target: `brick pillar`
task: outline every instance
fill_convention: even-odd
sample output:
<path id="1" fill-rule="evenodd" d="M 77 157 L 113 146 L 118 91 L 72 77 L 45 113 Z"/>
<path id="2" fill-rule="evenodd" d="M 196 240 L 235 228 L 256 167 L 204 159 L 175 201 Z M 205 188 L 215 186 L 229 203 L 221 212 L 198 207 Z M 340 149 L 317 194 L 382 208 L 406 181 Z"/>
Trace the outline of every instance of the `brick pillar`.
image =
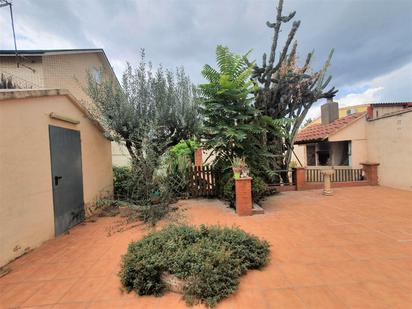
<path id="1" fill-rule="evenodd" d="M 371 105 L 370 104 L 367 108 L 367 118 L 368 120 L 373 119 L 373 106 Z"/>
<path id="2" fill-rule="evenodd" d="M 239 216 L 248 216 L 252 215 L 252 204 L 253 206 L 252 198 L 251 177 L 245 177 L 247 178 L 243 178 L 235 179 L 236 204 L 236 211 Z"/>
<path id="3" fill-rule="evenodd" d="M 378 169 L 379 163 L 361 163 L 362 166 L 365 173 L 366 179 L 367 180 L 369 185 L 374 186 L 378 185 L 379 184 L 378 177 Z"/>
<path id="4" fill-rule="evenodd" d="M 195 155 L 194 153 L 195 159 L 195 166 L 201 166 L 203 165 L 202 152 L 203 151 L 202 148 L 197 148 L 195 151 Z"/>
<path id="5" fill-rule="evenodd" d="M 306 189 L 305 188 L 306 181 L 305 176 L 305 168 L 303 167 L 297 167 L 296 170 L 296 189 L 297 191 L 302 190 Z"/>

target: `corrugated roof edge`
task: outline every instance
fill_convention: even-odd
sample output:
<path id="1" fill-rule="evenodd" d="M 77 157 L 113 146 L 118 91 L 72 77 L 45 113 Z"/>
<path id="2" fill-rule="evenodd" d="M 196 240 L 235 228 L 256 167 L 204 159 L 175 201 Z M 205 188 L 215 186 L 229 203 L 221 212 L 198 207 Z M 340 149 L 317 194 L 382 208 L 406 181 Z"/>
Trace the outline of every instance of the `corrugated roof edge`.
<path id="1" fill-rule="evenodd" d="M 388 105 L 390 106 L 395 105 L 408 106 L 412 106 L 412 102 L 410 101 L 402 101 L 398 102 L 382 102 L 374 103 L 370 103 L 370 105 L 375 106 L 383 106 Z"/>
<path id="2" fill-rule="evenodd" d="M 106 131 L 98 121 L 92 117 L 85 107 L 83 107 L 79 101 L 66 89 L 4 89 L 0 91 L 0 102 L 3 101 L 17 99 L 23 99 L 39 97 L 50 96 L 66 96 L 97 128 L 103 133 L 106 138 L 111 139 L 106 136 Z"/>
<path id="3" fill-rule="evenodd" d="M 407 108 L 402 110 L 387 114 L 384 115 L 374 119 L 368 119 L 369 122 L 377 121 L 382 119 L 391 117 L 399 115 L 406 113 L 412 112 L 412 105 L 411 103 L 411 107 L 407 107 Z"/>

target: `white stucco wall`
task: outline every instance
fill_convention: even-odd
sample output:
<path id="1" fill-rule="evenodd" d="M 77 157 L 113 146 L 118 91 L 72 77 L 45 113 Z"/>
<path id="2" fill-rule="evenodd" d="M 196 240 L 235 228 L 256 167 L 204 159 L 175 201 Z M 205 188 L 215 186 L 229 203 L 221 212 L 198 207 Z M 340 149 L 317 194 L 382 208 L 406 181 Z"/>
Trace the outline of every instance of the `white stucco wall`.
<path id="1" fill-rule="evenodd" d="M 361 168 L 361 163 L 367 160 L 367 124 L 366 117 L 362 115 L 362 117 L 349 125 L 343 128 L 336 133 L 330 136 L 328 140 L 331 142 L 344 141 L 351 141 L 352 147 L 351 163 L 351 167 L 356 168 Z"/>
<path id="2" fill-rule="evenodd" d="M 112 161 L 110 141 L 105 138 L 103 134 L 68 97 L 61 95 L 55 95 L 0 100 L 0 267 L 15 258 L 21 255 L 27 250 L 35 248 L 45 241 L 54 237 L 54 219 L 53 196 L 49 140 L 49 125 L 61 127 L 80 131 L 83 186 L 85 208 L 103 195 L 112 194 Z M 80 124 L 74 124 L 50 118 L 51 112 L 78 120 Z"/>
<path id="3" fill-rule="evenodd" d="M 368 122 L 367 126 L 368 142 L 368 161 L 380 163 L 378 170 L 379 183 L 381 185 L 410 190 L 412 190 L 412 111 L 405 113 Z"/>

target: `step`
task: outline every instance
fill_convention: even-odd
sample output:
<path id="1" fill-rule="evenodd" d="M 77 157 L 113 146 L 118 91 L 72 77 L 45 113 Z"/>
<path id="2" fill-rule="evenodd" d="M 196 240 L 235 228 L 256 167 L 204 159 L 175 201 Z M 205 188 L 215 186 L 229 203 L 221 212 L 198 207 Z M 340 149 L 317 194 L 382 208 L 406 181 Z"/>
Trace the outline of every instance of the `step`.
<path id="1" fill-rule="evenodd" d="M 253 215 L 258 214 L 264 214 L 264 209 L 260 206 L 258 204 L 254 203 L 253 205 L 252 212 Z"/>

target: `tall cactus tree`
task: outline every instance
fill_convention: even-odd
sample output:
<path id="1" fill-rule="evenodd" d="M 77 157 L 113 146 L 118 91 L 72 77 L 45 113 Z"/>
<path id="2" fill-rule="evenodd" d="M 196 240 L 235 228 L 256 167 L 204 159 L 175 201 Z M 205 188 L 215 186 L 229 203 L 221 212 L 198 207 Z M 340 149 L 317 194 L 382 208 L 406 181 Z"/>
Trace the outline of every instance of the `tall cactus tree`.
<path id="1" fill-rule="evenodd" d="M 308 53 L 305 61 L 301 67 L 297 63 L 297 41 L 293 39 L 300 25 L 300 21 L 294 21 L 284 45 L 276 59 L 279 37 L 282 24 L 286 24 L 294 18 L 296 10 L 285 16 L 282 15 L 283 5 L 284 0 L 279 0 L 275 22 L 266 22 L 267 26 L 273 30 L 273 38 L 268 61 L 266 52 L 263 56 L 262 66 L 255 65 L 252 77 L 257 87 L 255 94 L 255 105 L 264 114 L 276 119 L 288 118 L 292 120 L 286 124 L 286 130 L 290 136 L 283 138 L 268 134 L 263 137 L 263 143 L 274 156 L 273 169 L 286 169 L 291 159 L 295 137 L 308 111 L 314 102 L 322 98 L 332 98 L 338 90 L 333 87 L 325 92 L 325 90 L 332 78 L 331 76 L 324 78 L 333 54 L 333 48 L 320 71 L 313 72 L 310 67 L 314 52 Z"/>

